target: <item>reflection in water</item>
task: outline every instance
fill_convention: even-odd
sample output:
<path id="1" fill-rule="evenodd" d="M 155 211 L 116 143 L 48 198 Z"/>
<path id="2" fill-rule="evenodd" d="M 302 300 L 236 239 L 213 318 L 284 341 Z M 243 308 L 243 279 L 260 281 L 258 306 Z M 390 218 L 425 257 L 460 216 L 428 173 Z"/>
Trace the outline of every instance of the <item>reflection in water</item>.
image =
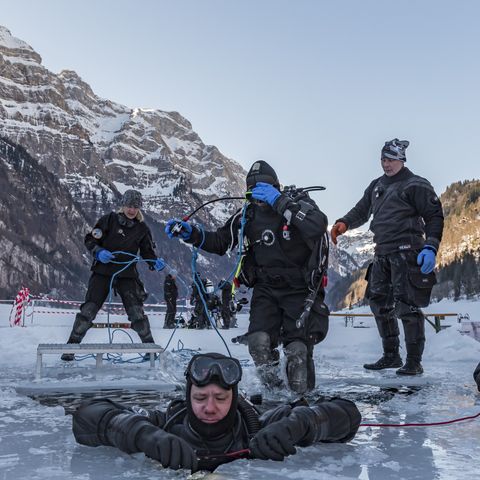
<path id="1" fill-rule="evenodd" d="M 90 399 L 101 398 L 107 398 L 129 406 L 139 406 L 148 409 L 165 409 L 172 400 L 178 398 L 182 395 L 178 390 L 166 392 L 148 389 L 135 390 L 125 389 L 100 389 L 86 392 L 79 391 L 69 392 L 52 392 L 36 394 L 29 394 L 28 396 L 42 405 L 51 407 L 56 406 L 62 406 L 65 410 L 65 414 L 72 414 L 78 407 L 83 402 Z"/>
<path id="2" fill-rule="evenodd" d="M 375 448 L 379 452 L 383 454 L 379 460 L 363 465 L 363 474 L 360 478 L 371 480 L 384 480 L 404 478 L 413 479 L 431 480 L 439 478 L 436 470 L 432 448 L 427 436 L 427 427 L 376 427 L 370 429 L 369 434 L 370 446 Z M 404 414 L 398 415 L 390 409 L 387 413 L 380 410 L 376 416 L 378 423 L 388 419 L 388 423 L 428 423 L 426 416 L 420 411 L 410 414 Z"/>

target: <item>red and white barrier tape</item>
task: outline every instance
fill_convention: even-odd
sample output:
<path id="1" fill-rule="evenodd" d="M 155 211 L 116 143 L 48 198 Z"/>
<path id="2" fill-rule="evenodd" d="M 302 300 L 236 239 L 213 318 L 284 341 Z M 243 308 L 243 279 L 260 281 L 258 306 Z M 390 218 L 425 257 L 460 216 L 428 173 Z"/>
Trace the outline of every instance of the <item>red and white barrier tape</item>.
<path id="1" fill-rule="evenodd" d="M 21 326 L 22 322 L 22 317 L 25 309 L 30 301 L 30 290 L 26 287 L 22 287 L 16 296 L 14 304 L 10 316 L 10 326 Z"/>
<path id="2" fill-rule="evenodd" d="M 75 305 L 80 305 L 85 302 L 80 301 L 76 301 L 62 300 L 52 298 L 43 296 L 38 296 L 30 295 L 31 299 L 43 301 L 48 302 L 64 304 Z M 144 304 L 145 307 L 161 307 L 166 306 L 166 302 L 161 302 L 163 303 L 149 304 Z M 186 300 L 186 298 L 182 297 L 177 299 L 177 303 L 181 302 Z"/>
<path id="3" fill-rule="evenodd" d="M 35 310 L 35 314 L 55 314 L 70 315 L 74 315 L 78 312 L 76 310 L 72 310 L 54 311 L 44 310 L 36 308 Z M 161 315 L 162 315 L 166 312 L 145 312 L 148 316 Z M 110 313 L 110 314 L 117 315 L 121 315 L 121 314 L 125 315 L 125 311 L 117 313 L 111 312 Z M 101 311 L 99 311 L 97 315 L 107 315 L 107 312 Z M 30 312 L 29 316 L 33 315 Z"/>

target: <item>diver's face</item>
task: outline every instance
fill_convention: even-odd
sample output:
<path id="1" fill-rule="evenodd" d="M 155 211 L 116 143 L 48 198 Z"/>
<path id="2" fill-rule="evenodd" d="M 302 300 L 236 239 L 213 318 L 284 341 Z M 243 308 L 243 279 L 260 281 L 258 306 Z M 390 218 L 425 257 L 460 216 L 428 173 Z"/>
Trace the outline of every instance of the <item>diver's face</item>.
<path id="1" fill-rule="evenodd" d="M 199 387 L 193 384 L 191 389 L 190 398 L 193 413 L 199 420 L 205 423 L 216 423 L 225 418 L 229 411 L 232 403 L 232 390 L 227 390 L 215 384 L 209 384 L 205 386 Z"/>
<path id="2" fill-rule="evenodd" d="M 403 168 L 404 164 L 405 163 L 400 160 L 396 160 L 383 157 L 381 160 L 381 164 L 384 172 L 385 174 L 386 175 L 390 177 L 395 175 Z"/>
<path id="3" fill-rule="evenodd" d="M 125 206 L 124 208 L 123 206 L 123 212 L 126 217 L 131 220 L 133 220 L 137 215 L 139 211 L 139 208 L 129 206 Z"/>

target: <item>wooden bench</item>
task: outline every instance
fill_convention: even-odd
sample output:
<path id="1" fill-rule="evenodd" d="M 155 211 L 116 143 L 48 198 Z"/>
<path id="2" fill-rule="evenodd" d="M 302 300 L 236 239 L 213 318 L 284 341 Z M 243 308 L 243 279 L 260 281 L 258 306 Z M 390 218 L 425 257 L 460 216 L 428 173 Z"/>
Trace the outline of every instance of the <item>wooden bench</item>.
<path id="1" fill-rule="evenodd" d="M 441 324 L 441 320 L 444 320 L 446 316 L 447 317 L 454 317 L 458 318 L 458 314 L 456 313 L 425 313 L 424 311 L 424 315 L 427 322 L 435 329 L 436 333 L 440 332 L 443 329 L 448 328 L 449 324 L 448 326 L 442 326 Z M 433 323 L 429 318 L 429 317 L 433 317 Z"/>
<path id="2" fill-rule="evenodd" d="M 443 320 L 447 317 L 457 317 L 458 319 L 459 314 L 455 313 L 429 313 L 423 312 L 426 320 L 431 326 L 435 329 L 436 333 L 449 326 L 441 325 L 441 320 Z M 345 327 L 347 327 L 349 323 L 353 326 L 354 319 L 358 317 L 375 317 L 370 313 L 351 313 L 348 312 L 344 313 L 330 313 L 330 316 L 335 317 L 340 317 L 344 318 L 345 322 Z M 433 321 L 428 318 L 433 317 Z"/>
<path id="3" fill-rule="evenodd" d="M 96 367 L 102 367 L 104 353 L 138 353 L 150 353 L 150 367 L 154 369 L 155 363 L 155 353 L 161 353 L 164 351 L 163 347 L 154 343 L 99 343 L 91 344 L 85 343 L 83 344 L 39 344 L 37 348 L 36 379 L 40 379 L 42 371 L 42 358 L 44 354 L 61 354 L 65 353 L 78 354 L 92 354 L 96 355 Z"/>

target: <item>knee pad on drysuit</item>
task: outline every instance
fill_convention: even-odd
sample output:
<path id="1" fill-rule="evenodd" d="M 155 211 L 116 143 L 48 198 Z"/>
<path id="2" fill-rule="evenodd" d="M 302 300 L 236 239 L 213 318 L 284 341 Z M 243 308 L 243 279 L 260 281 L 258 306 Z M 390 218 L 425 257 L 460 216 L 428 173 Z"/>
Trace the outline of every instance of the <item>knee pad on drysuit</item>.
<path id="1" fill-rule="evenodd" d="M 270 337 L 266 332 L 253 332 L 247 336 L 249 352 L 257 368 L 257 373 L 264 384 L 268 387 L 279 388 L 284 386 L 279 374 L 279 353 L 277 349 L 272 348 L 272 345 Z"/>
<path id="2" fill-rule="evenodd" d="M 309 365 L 308 358 L 308 349 L 305 343 L 298 341 L 294 341 L 287 345 L 284 349 L 285 354 L 287 358 L 287 376 L 290 388 L 297 393 L 303 393 L 307 391 L 309 381 L 308 369 Z"/>
<path id="3" fill-rule="evenodd" d="M 80 343 L 84 337 L 86 333 L 91 327 L 93 322 L 99 309 L 98 305 L 92 302 L 87 302 L 82 304 L 80 308 L 80 312 L 76 315 L 74 323 L 70 337 L 67 343 Z"/>
<path id="4" fill-rule="evenodd" d="M 273 348 L 272 347 L 271 339 L 267 332 L 259 331 L 247 335 L 249 352 L 256 365 L 262 365 L 269 364 L 273 362 L 278 362 L 279 358 L 279 351 Z"/>
<path id="5" fill-rule="evenodd" d="M 128 318 L 131 323 L 131 328 L 136 331 L 143 343 L 155 343 L 152 335 L 148 318 L 144 313 L 142 306 L 134 306 L 127 309 Z"/>

